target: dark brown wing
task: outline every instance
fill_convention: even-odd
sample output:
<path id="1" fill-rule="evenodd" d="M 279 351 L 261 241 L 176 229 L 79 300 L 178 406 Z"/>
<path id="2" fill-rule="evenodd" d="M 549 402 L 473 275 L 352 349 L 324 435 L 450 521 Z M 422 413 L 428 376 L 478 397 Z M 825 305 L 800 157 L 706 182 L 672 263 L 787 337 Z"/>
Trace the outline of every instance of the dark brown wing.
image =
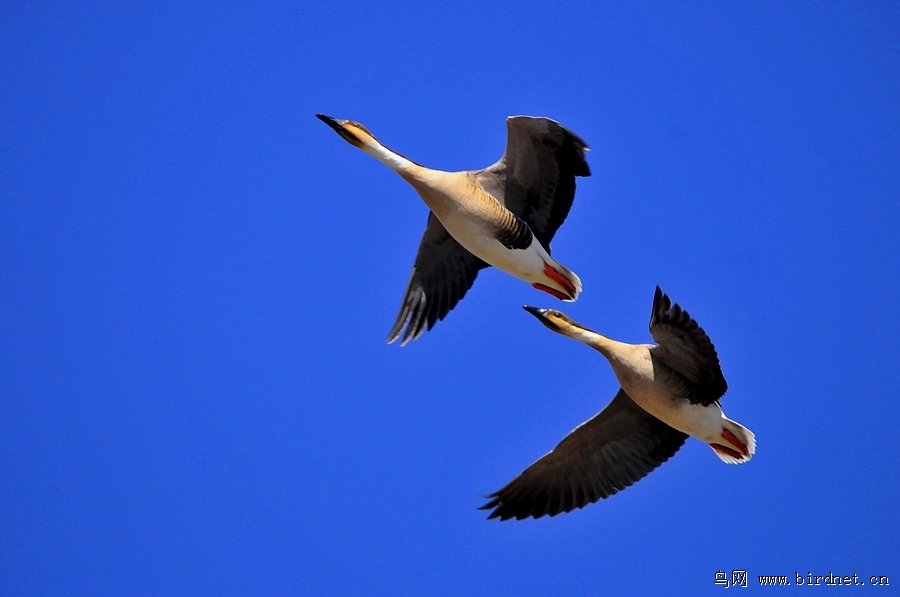
<path id="1" fill-rule="evenodd" d="M 402 334 L 401 346 L 417 338 L 426 330 L 430 330 L 436 322 L 444 317 L 464 296 L 473 283 L 479 271 L 489 265 L 464 249 L 446 230 L 434 214 L 429 213 L 428 223 L 422 238 L 397 319 L 387 339 L 387 343 L 392 343 Z"/>
<path id="2" fill-rule="evenodd" d="M 690 315 L 677 304 L 673 306 L 668 296 L 657 286 L 654 298 L 649 329 L 658 346 L 651 348 L 650 352 L 655 361 L 664 365 L 684 378 L 691 402 L 708 406 L 720 398 L 727 390 L 727 384 L 722 373 L 717 353 L 713 344 L 704 331 Z"/>
<path id="3" fill-rule="evenodd" d="M 501 159 L 489 168 L 473 173 L 480 185 L 513 213 L 527 223 L 536 237 L 548 251 L 551 240 L 569 213 L 575 194 L 575 176 L 590 176 L 590 171 L 584 156 L 587 146 L 582 139 L 555 121 L 546 118 L 519 116 L 507 118 L 508 139 L 506 150 Z"/>
<path id="4" fill-rule="evenodd" d="M 669 426 L 640 408 L 621 388 L 610 404 L 598 414 L 572 431 L 558 446 L 529 467 L 503 488 L 487 497 L 492 499 L 479 509 L 493 510 L 489 517 L 502 519 L 552 516 L 579 508 L 614 494 L 641 479 L 676 453 L 686 440 L 687 435 Z"/>

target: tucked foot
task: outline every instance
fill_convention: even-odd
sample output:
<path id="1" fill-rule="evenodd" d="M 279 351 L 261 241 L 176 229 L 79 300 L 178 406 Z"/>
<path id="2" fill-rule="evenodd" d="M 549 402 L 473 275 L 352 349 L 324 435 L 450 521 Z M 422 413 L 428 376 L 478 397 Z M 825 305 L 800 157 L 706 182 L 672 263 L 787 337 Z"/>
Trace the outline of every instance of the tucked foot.
<path id="1" fill-rule="evenodd" d="M 563 300 L 574 300 L 578 293 L 575 285 L 564 275 L 544 260 L 544 273 L 548 278 L 561 286 L 564 292 L 564 297 L 559 295 L 563 293 L 553 292 L 549 292 Z M 547 289 L 545 285 L 541 290 Z M 535 288 L 540 285 L 534 284 Z"/>
<path id="2" fill-rule="evenodd" d="M 722 455 L 730 457 L 738 461 L 744 460 L 744 456 L 738 451 L 723 445 L 715 443 L 711 443 L 710 446 L 717 452 Z"/>
<path id="3" fill-rule="evenodd" d="M 734 435 L 729 429 L 725 428 L 722 432 L 721 436 L 727 441 L 739 450 L 742 455 L 746 455 L 750 453 L 749 452 L 747 446 Z"/>
<path id="4" fill-rule="evenodd" d="M 561 300 L 570 300 L 570 297 L 560 291 L 539 283 L 535 283 L 531 285 L 537 289 L 545 292 L 552 295 Z"/>
<path id="5" fill-rule="evenodd" d="M 736 431 L 746 431 L 747 435 L 747 440 L 745 441 L 739 438 L 733 431 L 726 427 L 722 431 L 720 436 L 724 441 L 723 443 L 713 442 L 709 444 L 717 454 L 719 458 L 727 463 L 736 464 L 748 461 L 755 449 L 755 445 L 748 446 L 748 442 L 754 444 L 753 436 L 749 431 L 734 423 Z"/>

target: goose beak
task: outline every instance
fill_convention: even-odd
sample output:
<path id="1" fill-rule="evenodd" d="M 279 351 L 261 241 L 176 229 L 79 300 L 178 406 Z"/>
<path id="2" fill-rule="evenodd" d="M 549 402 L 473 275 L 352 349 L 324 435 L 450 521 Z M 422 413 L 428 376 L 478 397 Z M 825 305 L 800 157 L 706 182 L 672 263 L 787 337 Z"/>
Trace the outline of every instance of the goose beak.
<path id="1" fill-rule="evenodd" d="M 557 323 L 547 317 L 546 315 L 550 309 L 543 309 L 525 305 L 523 308 L 528 312 L 535 316 L 540 322 L 553 331 L 560 332 L 561 328 Z"/>
<path id="2" fill-rule="evenodd" d="M 347 127 L 346 124 L 357 125 L 359 124 L 346 120 L 340 120 L 321 114 L 316 114 L 317 117 L 324 122 L 339 134 L 345 140 L 352 145 L 359 148 L 363 148 L 363 142 L 357 137 L 356 126 Z"/>
<path id="3" fill-rule="evenodd" d="M 323 114 L 316 114 L 317 118 L 324 122 L 340 134 L 342 133 L 343 127 L 341 123 L 337 120 L 331 117 L 327 116 Z"/>
<path id="4" fill-rule="evenodd" d="M 550 329 L 560 334 L 564 333 L 561 325 L 557 322 L 558 316 L 551 318 L 547 314 L 554 309 L 539 309 L 536 307 L 530 307 L 526 305 L 521 307 L 533 315 L 538 318 L 538 320 Z"/>
<path id="5" fill-rule="evenodd" d="M 536 317 L 540 320 L 544 321 L 544 315 L 549 309 L 542 309 L 526 305 L 522 308 Z"/>

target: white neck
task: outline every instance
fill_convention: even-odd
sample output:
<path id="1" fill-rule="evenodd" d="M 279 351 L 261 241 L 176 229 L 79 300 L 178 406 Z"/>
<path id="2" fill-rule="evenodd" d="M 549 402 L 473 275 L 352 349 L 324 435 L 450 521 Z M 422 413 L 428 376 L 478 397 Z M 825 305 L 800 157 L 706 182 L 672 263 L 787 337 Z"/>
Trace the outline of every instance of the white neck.
<path id="1" fill-rule="evenodd" d="M 360 148 L 367 153 L 374 157 L 398 173 L 410 173 L 420 167 L 414 163 L 384 146 L 374 139 L 370 139 Z"/>
<path id="2" fill-rule="evenodd" d="M 566 335 L 574 339 L 584 343 L 596 349 L 609 359 L 615 354 L 623 343 L 613 340 L 593 331 L 582 328 L 571 327 Z"/>

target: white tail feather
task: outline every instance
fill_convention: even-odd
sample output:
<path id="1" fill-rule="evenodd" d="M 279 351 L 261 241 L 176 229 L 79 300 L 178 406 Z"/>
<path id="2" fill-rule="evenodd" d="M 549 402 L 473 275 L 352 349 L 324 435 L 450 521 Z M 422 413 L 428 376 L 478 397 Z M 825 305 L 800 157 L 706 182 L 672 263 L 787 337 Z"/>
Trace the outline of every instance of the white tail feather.
<path id="1" fill-rule="evenodd" d="M 726 429 L 740 442 L 746 447 L 746 453 L 737 446 L 723 438 L 721 445 L 737 452 L 742 453 L 743 457 L 739 458 L 717 448 L 712 444 L 709 445 L 713 448 L 715 454 L 724 462 L 730 464 L 741 464 L 749 461 L 756 450 L 756 443 L 755 436 L 750 430 L 736 422 L 729 419 L 723 416 L 722 420 L 723 428 L 723 433 Z"/>
<path id="2" fill-rule="evenodd" d="M 582 290 L 582 283 L 579 277 L 571 270 L 552 258 L 548 258 L 548 263 L 570 282 L 575 287 L 575 296 L 567 302 L 571 302 L 575 301 Z"/>

